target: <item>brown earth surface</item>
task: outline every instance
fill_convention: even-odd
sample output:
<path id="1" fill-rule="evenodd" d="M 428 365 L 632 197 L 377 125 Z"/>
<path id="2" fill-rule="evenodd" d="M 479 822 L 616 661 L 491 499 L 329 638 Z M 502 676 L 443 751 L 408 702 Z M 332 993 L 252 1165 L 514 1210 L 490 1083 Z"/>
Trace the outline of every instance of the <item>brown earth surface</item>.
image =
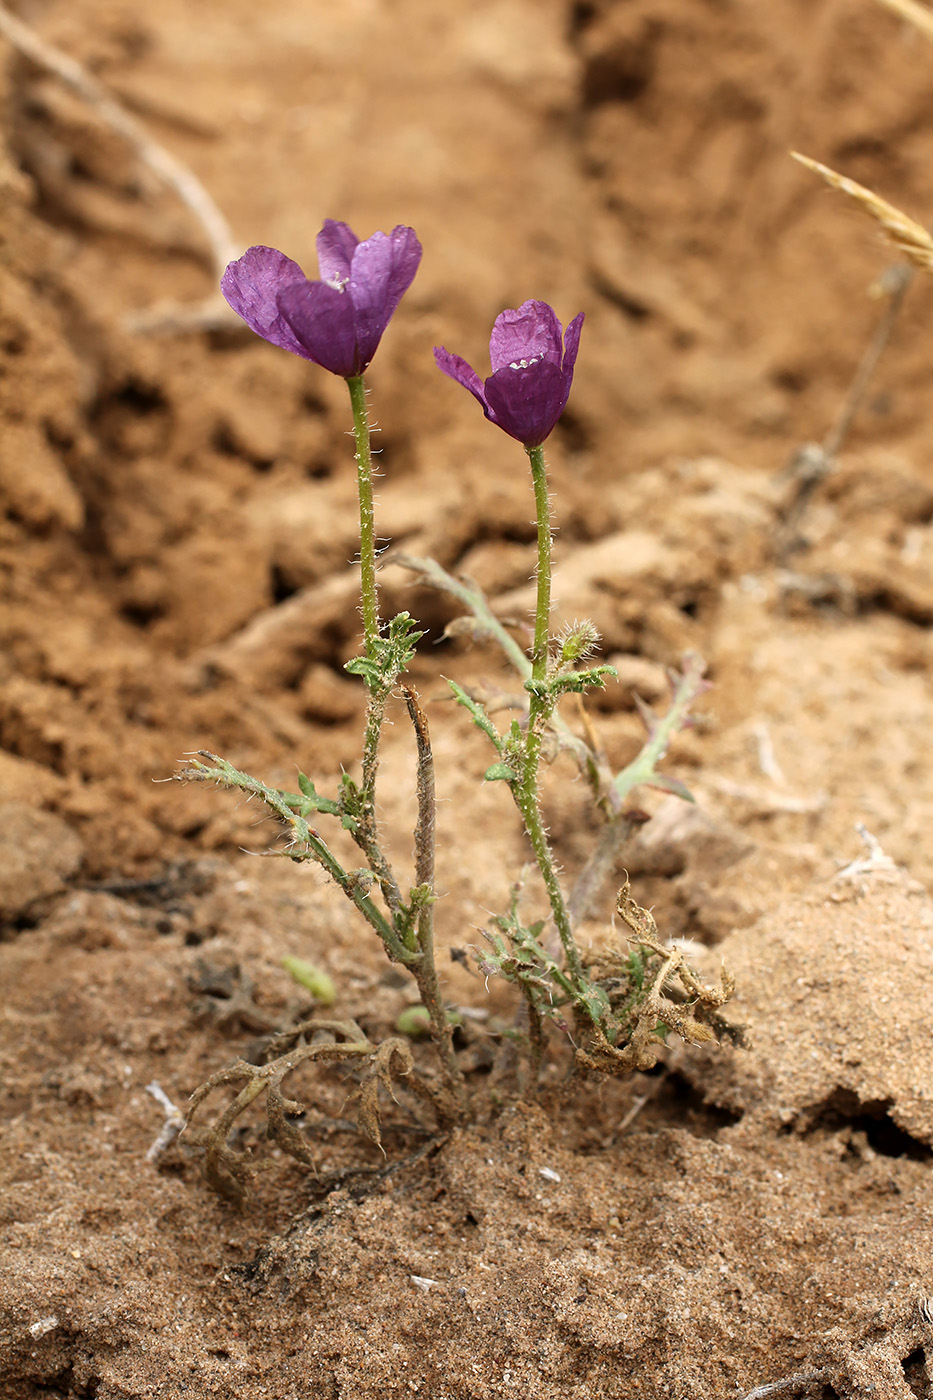
<path id="1" fill-rule="evenodd" d="M 929 396 L 933 285 L 918 277 L 836 463 L 794 523 L 791 458 L 830 430 L 886 302 L 870 295 L 892 260 L 867 222 L 787 157 L 797 148 L 865 183 L 922 221 L 933 212 L 933 46 L 875 0 L 473 0 L 264 0 L 193 6 L 185 0 L 20 0 L 18 15 L 90 70 L 205 185 L 230 220 L 238 247 L 268 242 L 315 270 L 314 236 L 326 216 L 365 232 L 405 222 L 419 230 L 426 257 L 368 375 L 381 432 L 379 515 L 387 609 L 408 608 L 431 628 L 413 669 L 435 736 L 440 801 L 439 935 L 446 996 L 468 1014 L 463 1043 L 476 1122 L 441 1137 L 403 1102 L 384 1119 L 384 1156 L 351 1129 L 347 1070 L 298 1074 L 318 1175 L 275 1152 L 243 1211 L 210 1193 L 186 1138 L 159 1145 L 166 1114 L 149 1085 L 175 1103 L 310 1004 L 280 965 L 286 953 L 312 959 L 335 979 L 336 1008 L 379 1040 L 418 996 L 314 869 L 256 857 L 278 838 L 254 807 L 211 788 L 165 782 L 183 753 L 205 748 L 289 787 L 299 765 L 327 791 L 360 751 L 361 689 L 341 668 L 357 648 L 354 481 L 343 385 L 219 317 L 202 231 L 91 108 L 48 73 L 5 48 L 0 166 L 0 564 L 3 592 L 0 710 L 0 1064 L 0 1392 L 5 1399 L 387 1400 L 391 1397 L 737 1400 L 747 1396 L 933 1398 L 933 767 L 933 467 Z M 524 615 L 534 561 L 533 507 L 523 455 L 432 365 L 438 342 L 482 364 L 493 317 L 531 296 L 587 317 L 571 405 L 550 443 L 559 617 L 594 617 L 621 678 L 591 709 L 609 756 L 621 766 L 642 742 L 631 690 L 661 704 L 665 669 L 690 649 L 706 657 L 713 686 L 665 762 L 698 802 L 638 791 L 651 817 L 620 858 L 665 935 L 690 937 L 703 975 L 733 970 L 746 1049 L 670 1049 L 655 1073 L 617 1081 L 567 1077 L 571 1055 L 555 1033 L 539 1099 L 516 1099 L 497 1046 L 515 1011 L 509 990 L 450 959 L 505 902 L 528 852 L 503 784 L 482 784 L 486 742 L 446 700 L 441 674 L 508 685 L 496 650 L 438 638 L 456 610 L 393 564 L 393 548 L 428 555 L 481 581 L 504 618 Z M 388 734 L 380 798 L 389 847 L 407 863 L 414 817 L 412 740 L 400 705 Z M 578 871 L 600 830 L 566 758 L 546 778 L 550 831 L 567 873 Z M 171 304 L 208 309 L 208 326 L 133 329 Z M 264 1156 L 258 1115 L 235 1143 Z M 610 886 L 587 939 L 612 920 Z"/>

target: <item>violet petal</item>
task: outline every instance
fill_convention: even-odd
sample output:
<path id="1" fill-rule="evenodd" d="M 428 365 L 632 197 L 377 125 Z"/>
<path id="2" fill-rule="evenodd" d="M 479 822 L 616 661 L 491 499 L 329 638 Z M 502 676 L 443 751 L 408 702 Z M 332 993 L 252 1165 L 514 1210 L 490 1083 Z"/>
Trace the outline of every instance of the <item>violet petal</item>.
<path id="1" fill-rule="evenodd" d="M 353 256 L 359 244 L 359 240 L 347 224 L 327 219 L 316 239 L 320 276 L 321 280 L 333 284 L 346 284 L 350 277 Z"/>
<path id="2" fill-rule="evenodd" d="M 366 367 L 373 357 L 383 334 L 402 297 L 414 279 L 422 257 L 422 247 L 413 229 L 398 225 L 389 236 L 379 231 L 358 246 L 353 256 L 349 284 L 356 312 L 357 341 L 362 368 Z"/>
<path id="3" fill-rule="evenodd" d="M 483 385 L 477 372 L 460 356 L 448 351 L 443 347 L 435 347 L 433 353 L 438 368 L 449 377 L 470 391 L 483 407 L 484 413 L 488 411 Z"/>
<path id="4" fill-rule="evenodd" d="M 564 374 L 558 365 L 549 360 L 543 360 L 524 368 L 505 367 L 485 381 L 485 397 L 491 416 L 500 427 L 527 447 L 535 447 L 543 443 L 554 427 L 566 405 L 570 389 L 570 377 Z"/>
<path id="5" fill-rule="evenodd" d="M 306 280 L 286 288 L 279 294 L 278 305 L 282 317 L 301 348 L 298 352 L 333 373 L 344 378 L 360 374 L 364 367 L 361 363 L 357 344 L 355 307 L 349 291 L 339 291 L 325 282 L 310 282 Z"/>
<path id="6" fill-rule="evenodd" d="M 221 280 L 221 290 L 227 302 L 255 333 L 279 347 L 306 358 L 311 358 L 279 311 L 277 295 L 287 287 L 307 280 L 299 265 L 277 250 L 263 245 L 257 245 L 248 249 L 241 258 L 229 264 Z"/>
<path id="7" fill-rule="evenodd" d="M 562 353 L 562 328 L 553 309 L 546 302 L 530 300 L 517 309 L 503 311 L 496 320 L 490 340 L 490 360 L 493 374 L 519 362 L 545 359 L 559 365 Z"/>
<path id="8" fill-rule="evenodd" d="M 572 376 L 577 357 L 584 316 L 581 311 L 568 325 L 564 336 L 564 351 L 562 367 L 565 375 Z"/>

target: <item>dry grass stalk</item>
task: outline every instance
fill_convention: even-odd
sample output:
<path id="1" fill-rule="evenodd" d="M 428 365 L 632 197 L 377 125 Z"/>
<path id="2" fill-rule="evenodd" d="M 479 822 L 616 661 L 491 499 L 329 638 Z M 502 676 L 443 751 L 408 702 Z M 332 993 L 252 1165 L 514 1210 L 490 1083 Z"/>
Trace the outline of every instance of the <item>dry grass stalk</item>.
<path id="1" fill-rule="evenodd" d="M 928 38 L 933 40 L 933 12 L 925 5 L 920 3 L 916 0 L 879 0 L 880 4 L 884 5 L 902 18 L 913 24 Z"/>
<path id="2" fill-rule="evenodd" d="M 224 215 L 190 168 L 152 138 L 142 125 L 114 98 L 82 64 L 44 40 L 0 3 L 0 34 L 33 63 L 52 74 L 87 103 L 109 127 L 125 139 L 143 165 L 186 206 L 200 226 L 207 243 L 212 269 L 218 281 L 227 264 L 240 253 Z M 211 328 L 231 320 L 227 308 L 218 294 L 195 306 L 166 305 L 128 319 L 128 328 L 138 333 Z"/>
<path id="3" fill-rule="evenodd" d="M 916 266 L 928 272 L 933 272 L 933 238 L 924 227 L 865 187 L 826 166 L 799 153 L 791 152 L 793 158 L 822 176 L 832 187 L 845 193 L 874 218 L 881 225 L 885 238 Z"/>

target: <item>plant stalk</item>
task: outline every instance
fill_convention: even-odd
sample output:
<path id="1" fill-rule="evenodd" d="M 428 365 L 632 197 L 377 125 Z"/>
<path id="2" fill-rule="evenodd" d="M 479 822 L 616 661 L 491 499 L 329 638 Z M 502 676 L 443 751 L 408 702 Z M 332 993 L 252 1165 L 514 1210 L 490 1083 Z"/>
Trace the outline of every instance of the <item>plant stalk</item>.
<path id="1" fill-rule="evenodd" d="M 379 610 L 376 570 L 375 522 L 372 477 L 372 458 L 370 428 L 366 400 L 366 388 L 362 375 L 347 378 L 353 415 L 359 499 L 360 533 L 361 606 L 366 656 L 374 657 L 379 633 Z"/>
<path id="2" fill-rule="evenodd" d="M 521 774 L 513 789 L 550 903 L 553 917 L 563 949 L 567 971 L 576 984 L 583 978 L 583 971 L 579 953 L 573 937 L 570 918 L 547 837 L 541 810 L 539 783 L 540 756 L 544 725 L 548 715 L 549 705 L 546 696 L 531 690 L 529 694 L 529 713 Z M 538 559 L 536 579 L 537 585 L 534 637 L 532 653 L 532 681 L 547 680 L 550 632 L 552 523 L 543 447 L 525 447 L 531 468 L 536 510 Z"/>
<path id="3" fill-rule="evenodd" d="M 417 916 L 417 944 L 422 956 L 412 969 L 422 1000 L 430 1015 L 432 1037 L 458 1116 L 465 1116 L 467 1107 L 463 1075 L 453 1047 L 452 1029 L 441 994 L 436 970 L 434 946 L 435 859 L 436 841 L 436 806 L 434 766 L 428 723 L 416 693 L 410 687 L 403 687 L 403 693 L 415 733 L 417 746 L 417 786 L 418 814 L 415 832 L 415 885 L 423 892 L 423 900 Z"/>
<path id="4" fill-rule="evenodd" d="M 536 578 L 537 588 L 534 638 L 532 654 L 532 680 L 545 680 L 547 673 L 551 593 L 551 558 L 552 526 L 543 447 L 525 447 L 531 468 L 536 508 L 538 561 Z"/>

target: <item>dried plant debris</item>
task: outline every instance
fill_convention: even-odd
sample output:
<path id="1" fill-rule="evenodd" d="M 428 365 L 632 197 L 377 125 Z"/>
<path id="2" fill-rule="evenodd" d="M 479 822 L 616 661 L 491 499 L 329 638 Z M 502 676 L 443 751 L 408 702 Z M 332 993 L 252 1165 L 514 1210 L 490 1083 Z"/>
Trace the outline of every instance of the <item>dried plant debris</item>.
<path id="1" fill-rule="evenodd" d="M 920 3 L 916 0 L 878 0 L 881 4 L 912 24 L 929 39 L 933 40 L 933 12 L 925 5 Z"/>
<path id="2" fill-rule="evenodd" d="M 734 978 L 723 967 L 718 985 L 706 985 L 689 965 L 680 946 L 661 943 L 653 915 L 633 901 L 628 879 L 618 893 L 617 912 L 631 931 L 629 956 L 592 964 L 586 969 L 604 988 L 613 1011 L 615 1039 L 608 1039 L 601 1026 L 587 1027 L 587 1039 L 576 1051 L 576 1062 L 583 1067 L 613 1074 L 652 1069 L 659 1059 L 670 1031 L 689 1044 L 700 1045 L 724 1041 L 741 1044 L 742 1029 L 730 1023 L 719 1012 L 735 993 Z"/>
<path id="3" fill-rule="evenodd" d="M 791 152 L 794 159 L 822 176 L 831 186 L 847 195 L 880 224 L 886 240 L 916 266 L 927 272 L 933 272 L 933 238 L 925 228 L 900 210 L 858 183 L 837 173 L 829 167 L 799 153 Z"/>
<path id="4" fill-rule="evenodd" d="M 229 1136 L 237 1120 L 256 1099 L 266 1092 L 266 1136 L 288 1155 L 316 1171 L 316 1164 L 306 1139 L 292 1121 L 306 1111 L 303 1103 L 286 1097 L 282 1087 L 284 1079 L 305 1062 L 354 1064 L 362 1069 L 359 1086 L 352 1097 L 358 1102 L 357 1129 L 381 1149 L 379 1089 L 385 1089 L 394 1099 L 393 1082 L 405 1077 L 421 1100 L 431 1101 L 431 1092 L 417 1077 L 409 1044 L 397 1036 L 374 1046 L 354 1021 L 311 1020 L 277 1036 L 269 1050 L 279 1049 L 290 1041 L 299 1042 L 264 1065 L 256 1065 L 240 1059 L 211 1076 L 190 1098 L 185 1135 L 187 1143 L 204 1149 L 204 1175 L 214 1190 L 241 1205 L 248 1197 L 251 1178 L 272 1164 L 229 1146 Z M 215 1088 L 242 1084 L 235 1097 L 209 1126 L 192 1126 L 197 1110 Z"/>
<path id="5" fill-rule="evenodd" d="M 726 1041 L 740 1045 L 742 1032 L 723 1017 L 719 1009 L 734 996 L 734 978 L 723 968 L 718 986 L 705 985 L 687 962 L 681 947 L 662 944 L 653 915 L 632 899 L 628 879 L 618 895 L 618 914 L 631 931 L 627 949 L 620 944 L 583 958 L 581 973 L 575 977 L 551 957 L 545 945 L 543 921 L 525 927 L 519 913 L 521 885 L 515 886 L 509 916 L 496 918 L 486 936 L 491 948 L 479 953 L 479 969 L 485 976 L 502 975 L 520 988 L 528 1010 L 529 1053 L 533 1068 L 539 1068 L 543 1051 L 545 1021 L 550 1021 L 569 1034 L 575 1045 L 575 1061 L 580 1068 L 616 1075 L 655 1067 L 671 1031 L 692 1045 Z"/>
<path id="6" fill-rule="evenodd" d="M 212 1019 L 220 1029 L 244 1029 L 255 1032 L 271 1032 L 280 1030 L 280 1020 L 256 1004 L 254 997 L 254 984 L 238 964 L 219 966 L 198 957 L 194 971 L 187 979 L 192 990 L 202 993 L 192 1008 L 196 1018 Z"/>

